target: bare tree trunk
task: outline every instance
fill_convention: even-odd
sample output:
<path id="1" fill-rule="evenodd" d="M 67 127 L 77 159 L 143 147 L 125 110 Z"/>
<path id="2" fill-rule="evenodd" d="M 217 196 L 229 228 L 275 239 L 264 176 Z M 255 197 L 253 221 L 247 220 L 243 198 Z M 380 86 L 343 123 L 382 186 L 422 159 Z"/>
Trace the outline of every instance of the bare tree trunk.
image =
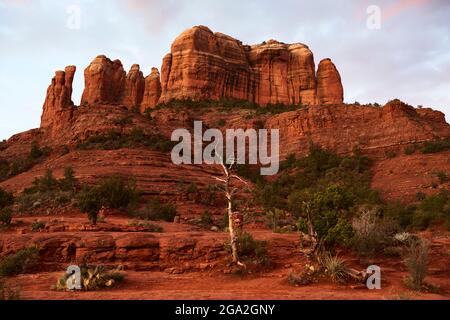
<path id="1" fill-rule="evenodd" d="M 228 215 L 229 229 L 230 239 L 230 243 L 231 245 L 233 262 L 239 264 L 239 258 L 237 244 L 238 240 L 238 236 L 235 229 L 234 222 L 234 215 L 232 205 L 232 199 L 231 195 L 227 193 L 228 205 L 228 210 L 227 208 Z"/>

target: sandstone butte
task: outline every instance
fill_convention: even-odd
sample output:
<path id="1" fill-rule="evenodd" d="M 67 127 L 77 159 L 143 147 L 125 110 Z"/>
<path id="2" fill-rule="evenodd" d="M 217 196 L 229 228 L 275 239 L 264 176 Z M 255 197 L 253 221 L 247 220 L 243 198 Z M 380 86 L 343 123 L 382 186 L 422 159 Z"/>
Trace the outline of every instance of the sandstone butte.
<path id="1" fill-rule="evenodd" d="M 84 71 L 85 86 L 80 105 L 76 106 L 72 100 L 72 84 L 76 68 L 70 65 L 63 71 L 57 71 L 47 91 L 40 128 L 16 135 L 7 141 L 0 152 L 0 159 L 10 160 L 25 157 L 33 141 L 56 150 L 62 146 L 72 148 L 92 135 L 112 130 L 127 132 L 140 127 L 144 132 L 160 134 L 169 138 L 174 128 L 191 128 L 193 120 L 201 120 L 209 127 L 216 126 L 219 119 L 224 121 L 226 128 L 248 128 L 263 123 L 266 128 L 280 129 L 282 159 L 293 153 L 303 155 L 307 153 L 309 145 L 313 143 L 334 151 L 341 155 L 350 154 L 356 149 L 382 163 L 390 153 L 403 154 L 403 150 L 411 145 L 437 139 L 450 137 L 450 125 L 446 123 L 445 114 L 428 108 L 416 109 L 398 100 L 391 101 L 385 107 L 362 106 L 343 103 L 343 88 L 340 73 L 329 58 L 320 62 L 316 71 L 313 54 L 307 46 L 302 44 L 286 44 L 272 40 L 258 45 L 248 46 L 233 38 L 220 33 L 214 33 L 206 27 L 198 26 L 187 30 L 174 40 L 170 53 L 163 58 L 161 73 L 154 67 L 146 78 L 138 65 L 133 65 L 127 74 L 119 60 L 112 60 L 102 55 L 96 57 Z M 110 163 L 107 171 L 96 170 L 96 159 L 70 157 L 70 161 L 77 170 L 87 170 L 83 175 L 93 177 L 112 172 L 123 162 L 135 172 L 141 172 L 137 182 L 146 185 L 150 193 L 155 192 L 148 184 L 152 170 L 149 163 L 138 154 L 119 152 Z M 181 110 L 166 108 L 153 110 L 152 121 L 140 114 L 149 108 L 153 108 L 159 103 L 166 103 L 175 99 L 207 100 L 230 99 L 236 100 L 236 107 L 226 114 L 213 111 L 198 112 L 187 107 Z M 248 117 L 250 111 L 239 108 L 240 101 L 248 101 L 270 109 L 272 104 L 303 104 L 298 110 L 272 115 L 256 115 Z M 27 180 L 23 175 L 3 182 L 0 186 L 18 191 L 25 186 Z M 447 155 L 435 155 L 444 158 L 432 162 L 437 166 L 450 166 Z M 54 166 L 63 168 L 64 164 L 54 159 L 36 170 Z M 426 165 L 417 169 L 417 174 L 429 174 L 432 170 Z M 185 168 L 201 181 L 206 174 Z M 103 158 L 107 155 L 93 152 L 92 157 Z M 407 192 L 415 194 L 420 188 L 416 186 Z M 170 161 L 170 157 L 164 156 L 158 163 Z M 383 189 L 389 187 L 379 183 Z M 139 168 L 145 162 L 145 167 Z"/>

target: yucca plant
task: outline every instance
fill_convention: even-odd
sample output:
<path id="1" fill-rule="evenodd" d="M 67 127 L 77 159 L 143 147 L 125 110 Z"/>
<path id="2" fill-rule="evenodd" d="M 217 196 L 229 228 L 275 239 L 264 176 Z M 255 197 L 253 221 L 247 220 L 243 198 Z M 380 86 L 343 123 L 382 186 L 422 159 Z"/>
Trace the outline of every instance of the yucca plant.
<path id="1" fill-rule="evenodd" d="M 117 270 L 108 271 L 102 266 L 81 266 L 81 279 L 82 289 L 86 291 L 91 291 L 113 287 L 124 280 L 124 275 Z M 71 275 L 64 274 L 57 282 L 54 288 L 59 291 L 67 290 L 67 282 L 71 276 Z"/>
<path id="2" fill-rule="evenodd" d="M 325 272 L 329 275 L 333 282 L 340 283 L 346 282 L 346 281 L 348 277 L 348 271 L 346 266 L 344 260 L 340 258 L 337 256 L 333 256 L 330 254 L 325 254 L 321 259 L 321 263 L 324 268 L 325 268 Z"/>

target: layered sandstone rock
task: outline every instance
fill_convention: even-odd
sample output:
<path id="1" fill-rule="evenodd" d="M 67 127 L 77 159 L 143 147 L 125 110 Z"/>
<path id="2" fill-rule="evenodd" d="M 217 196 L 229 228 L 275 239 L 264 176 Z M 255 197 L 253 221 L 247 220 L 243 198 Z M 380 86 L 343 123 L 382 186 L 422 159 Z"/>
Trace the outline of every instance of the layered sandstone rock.
<path id="1" fill-rule="evenodd" d="M 333 104 L 342 104 L 344 99 L 344 93 L 340 75 L 336 67 L 330 59 L 323 59 L 319 64 L 317 74 L 317 103 L 322 105 Z"/>
<path id="2" fill-rule="evenodd" d="M 157 105 L 161 95 L 161 89 L 160 74 L 157 68 L 152 68 L 150 75 L 145 78 L 145 89 L 142 102 L 140 109 L 142 113 L 149 108 L 153 108 Z"/>
<path id="3" fill-rule="evenodd" d="M 140 107 L 142 100 L 144 95 L 145 81 L 143 74 L 140 70 L 140 65 L 134 64 L 127 75 L 125 81 L 124 90 L 122 94 L 121 103 L 127 107 L 127 108 L 132 110 Z"/>
<path id="4" fill-rule="evenodd" d="M 71 98 L 73 89 L 72 86 L 73 81 L 76 70 L 76 66 L 67 66 L 64 71 L 56 71 L 55 76 L 48 88 L 46 97 L 43 108 L 43 113 L 41 119 L 41 128 L 48 128 L 59 122 L 63 114 L 61 113 L 70 114 L 74 105 Z"/>
<path id="5" fill-rule="evenodd" d="M 246 46 L 236 39 L 220 33 L 214 33 L 205 26 L 197 26 L 183 32 L 173 43 L 171 51 L 163 60 L 161 81 L 162 85 L 162 91 L 161 102 L 168 102 L 174 99 L 184 99 L 189 98 L 194 100 L 227 98 L 247 100 L 263 105 L 280 103 L 287 104 L 300 104 L 313 105 L 317 104 L 317 90 L 314 57 L 309 48 L 303 44 L 287 44 L 272 40 L 253 46 Z M 326 103 L 342 103 L 343 97 L 337 89 L 342 86 L 336 69 L 333 64 L 334 72 L 320 72 L 323 76 L 321 98 Z M 332 88 L 326 88 L 329 83 Z"/>
<path id="6" fill-rule="evenodd" d="M 122 63 L 118 60 L 113 61 L 102 55 L 100 55 L 93 60 L 90 65 L 86 68 L 84 73 L 85 79 L 85 88 L 82 96 L 81 105 L 91 105 L 101 103 L 110 103 L 112 104 L 119 103 L 124 91 L 126 79 L 126 73 L 123 68 Z"/>

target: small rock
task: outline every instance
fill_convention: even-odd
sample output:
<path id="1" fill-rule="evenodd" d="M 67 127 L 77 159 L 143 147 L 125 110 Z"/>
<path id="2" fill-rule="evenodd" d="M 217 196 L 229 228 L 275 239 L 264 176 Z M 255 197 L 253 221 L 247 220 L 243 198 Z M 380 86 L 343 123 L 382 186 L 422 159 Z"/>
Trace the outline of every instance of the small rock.
<path id="1" fill-rule="evenodd" d="M 216 226 L 212 226 L 214 227 L 211 227 L 211 231 L 214 232 L 218 232 L 219 230 L 220 229 Z"/>

